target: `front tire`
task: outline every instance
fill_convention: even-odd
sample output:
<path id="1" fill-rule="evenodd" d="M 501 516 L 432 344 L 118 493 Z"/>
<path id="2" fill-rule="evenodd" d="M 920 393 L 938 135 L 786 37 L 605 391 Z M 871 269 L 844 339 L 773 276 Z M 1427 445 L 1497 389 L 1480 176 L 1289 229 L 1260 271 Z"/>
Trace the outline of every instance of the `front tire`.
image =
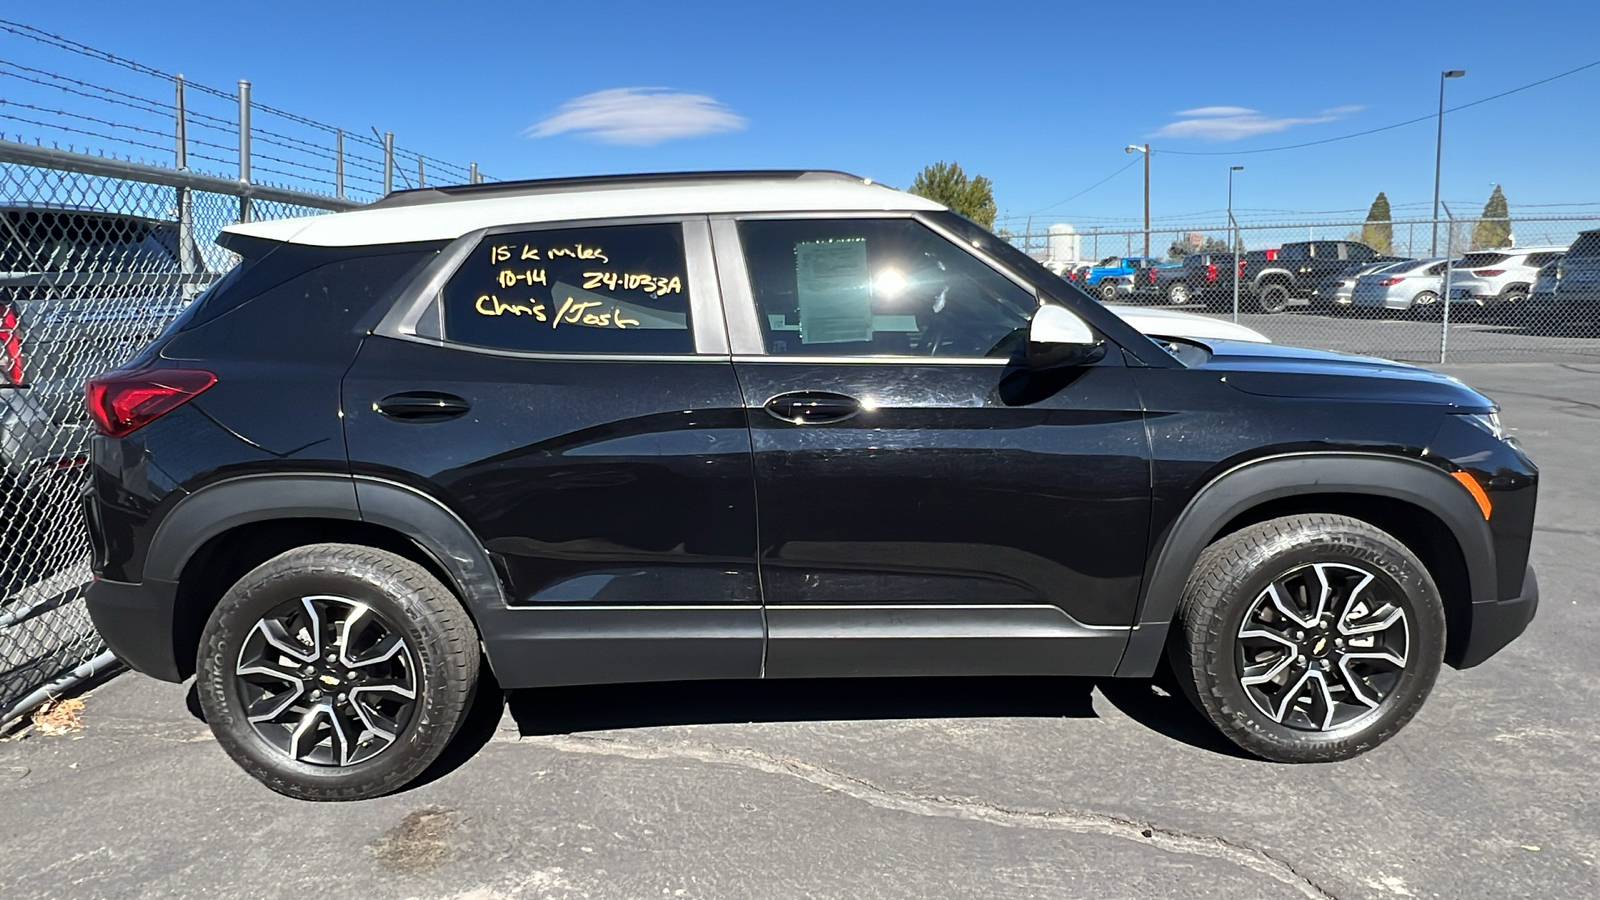
<path id="1" fill-rule="evenodd" d="M 249 572 L 222 597 L 203 632 L 197 662 L 197 694 L 217 741 L 237 764 L 274 791 L 305 800 L 359 800 L 387 794 L 410 783 L 438 758 L 457 730 L 477 680 L 480 651 L 474 626 L 456 598 L 422 566 L 391 553 L 356 545 L 315 544 L 287 551 Z"/>
<path id="2" fill-rule="evenodd" d="M 1117 293 L 1116 286 L 1108 280 L 1100 284 L 1098 288 L 1098 294 L 1103 303 L 1109 303 L 1114 302 L 1117 298 Z"/>
<path id="3" fill-rule="evenodd" d="M 1430 692 L 1441 666 L 1446 636 L 1443 606 L 1431 575 L 1413 553 L 1395 538 L 1365 522 L 1342 516 L 1318 514 L 1291 516 L 1260 523 L 1220 539 L 1202 553 L 1186 585 L 1170 647 L 1173 666 L 1185 691 L 1209 720 L 1237 746 L 1257 756 L 1279 762 L 1325 762 L 1352 758 L 1389 739 L 1412 718 Z"/>

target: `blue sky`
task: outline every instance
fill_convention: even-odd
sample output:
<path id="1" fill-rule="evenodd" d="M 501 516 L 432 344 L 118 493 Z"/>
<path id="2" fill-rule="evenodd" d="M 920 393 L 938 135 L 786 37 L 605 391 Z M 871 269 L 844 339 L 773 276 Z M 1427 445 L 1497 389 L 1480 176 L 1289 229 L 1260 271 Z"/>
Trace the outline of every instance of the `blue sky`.
<path id="1" fill-rule="evenodd" d="M 1483 97 L 1600 59 L 1600 2 L 1522 4 L 1468 2 L 1144 4 L 810 2 L 805 4 L 613 2 L 451 4 L 418 2 L 127 3 L 75 0 L 71 3 L 14 5 L 0 15 L 221 88 L 248 77 L 258 101 L 352 128 L 394 130 L 402 144 L 506 178 L 703 168 L 810 167 L 844 169 L 903 187 L 924 164 L 948 159 L 993 179 L 1002 215 L 1080 223 L 1139 217 L 1142 190 L 1138 164 L 1069 203 L 1060 203 L 1132 161 L 1126 143 L 1154 145 L 1153 215 L 1214 223 L 1225 203 L 1227 166 L 1240 163 L 1235 204 L 1258 218 L 1294 220 L 1299 213 L 1364 208 L 1381 189 L 1398 205 L 1432 199 L 1433 122 L 1304 150 L 1251 154 L 1242 151 L 1322 139 L 1432 113 L 1441 68 L 1465 68 L 1469 75 L 1448 85 L 1451 104 Z M 1497 181 L 1516 207 L 1600 201 L 1600 66 L 1544 86 L 1453 114 L 1446 122 L 1444 196 L 1476 213 Z M 0 58 L 63 66 L 61 54 L 14 38 L 0 43 Z M 140 93 L 153 93 L 150 79 L 121 69 L 93 70 Z"/>

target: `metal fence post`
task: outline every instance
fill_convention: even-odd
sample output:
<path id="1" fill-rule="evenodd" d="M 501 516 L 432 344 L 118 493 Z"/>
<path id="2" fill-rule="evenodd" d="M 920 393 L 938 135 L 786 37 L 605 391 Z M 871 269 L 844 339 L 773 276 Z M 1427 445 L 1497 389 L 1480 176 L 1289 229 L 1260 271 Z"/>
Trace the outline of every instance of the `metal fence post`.
<path id="1" fill-rule="evenodd" d="M 193 233 L 192 196 L 188 186 L 181 186 L 176 189 L 176 209 L 179 228 L 179 252 L 180 272 L 184 280 L 181 290 L 186 298 L 191 296 L 195 286 L 190 282 L 199 270 L 197 255 L 198 249 Z M 188 172 L 187 152 L 185 80 L 179 73 L 175 80 L 175 164 L 178 171 Z"/>
<path id="2" fill-rule="evenodd" d="M 469 175 L 469 184 L 475 184 L 480 183 L 480 177 L 476 161 L 470 162 Z"/>
<path id="3" fill-rule="evenodd" d="M 1449 216 L 1447 230 L 1447 246 L 1445 270 L 1442 288 L 1443 296 L 1443 308 L 1441 319 L 1440 364 L 1445 364 L 1447 360 L 1448 340 L 1450 324 L 1452 264 L 1453 252 L 1453 216 Z M 1438 222 L 1436 217 L 1432 225 L 1436 236 Z M 1446 205 L 1445 209 L 1448 216 L 1450 211 Z"/>
<path id="4" fill-rule="evenodd" d="M 344 133 L 342 129 L 336 129 L 336 166 L 335 175 L 336 197 L 344 198 L 344 167 L 345 163 L 344 148 Z"/>
<path id="5" fill-rule="evenodd" d="M 385 196 L 393 191 L 394 159 L 394 137 L 393 132 L 385 132 L 383 140 L 384 163 L 383 172 L 383 187 Z"/>
<path id="6" fill-rule="evenodd" d="M 419 152 L 418 157 L 418 189 L 426 187 L 425 174 L 425 167 L 424 158 Z"/>
<path id="7" fill-rule="evenodd" d="M 239 87 L 239 181 L 249 184 L 251 180 L 250 163 L 250 147 L 251 133 L 250 112 L 250 81 L 241 79 L 238 83 Z M 249 222 L 253 218 L 249 196 L 240 195 L 240 221 Z"/>

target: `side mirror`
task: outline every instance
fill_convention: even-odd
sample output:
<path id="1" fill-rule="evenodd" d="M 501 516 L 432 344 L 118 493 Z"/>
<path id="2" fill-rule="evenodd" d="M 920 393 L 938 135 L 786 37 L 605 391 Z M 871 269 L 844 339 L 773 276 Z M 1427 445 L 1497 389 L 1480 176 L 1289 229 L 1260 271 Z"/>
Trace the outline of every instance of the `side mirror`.
<path id="1" fill-rule="evenodd" d="M 1038 370 L 1087 365 L 1104 357 L 1106 350 L 1104 342 L 1097 339 L 1087 324 L 1068 308 L 1047 302 L 1036 310 L 1029 327 L 1028 345 L 1024 361 L 1028 368 Z"/>

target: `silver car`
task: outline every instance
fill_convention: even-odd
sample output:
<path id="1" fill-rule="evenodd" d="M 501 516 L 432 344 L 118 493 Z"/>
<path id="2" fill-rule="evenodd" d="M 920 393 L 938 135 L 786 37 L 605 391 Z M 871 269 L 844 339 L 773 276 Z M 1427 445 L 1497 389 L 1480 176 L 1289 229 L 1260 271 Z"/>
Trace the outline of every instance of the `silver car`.
<path id="1" fill-rule="evenodd" d="M 1360 267 L 1343 275 L 1335 285 L 1334 290 L 1329 301 L 1335 311 L 1347 309 L 1352 305 L 1352 296 L 1357 282 L 1360 277 L 1397 264 L 1391 260 Z"/>
<path id="2" fill-rule="evenodd" d="M 1423 313 L 1442 309 L 1440 304 L 1447 261 L 1442 257 L 1389 264 L 1357 278 L 1352 294 L 1351 304 L 1356 308 L 1377 309 Z"/>

